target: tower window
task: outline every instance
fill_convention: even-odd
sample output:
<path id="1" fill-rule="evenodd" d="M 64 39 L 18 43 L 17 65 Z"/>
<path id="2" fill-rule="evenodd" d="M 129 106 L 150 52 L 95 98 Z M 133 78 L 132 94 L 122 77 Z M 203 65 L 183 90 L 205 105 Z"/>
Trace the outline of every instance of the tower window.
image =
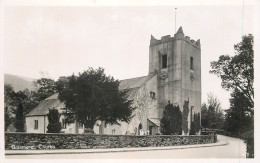
<path id="1" fill-rule="evenodd" d="M 190 69 L 193 70 L 194 70 L 193 63 L 193 57 L 190 57 Z"/>
<path id="2" fill-rule="evenodd" d="M 167 55 L 162 55 L 162 68 L 167 68 Z"/>
<path id="3" fill-rule="evenodd" d="M 34 129 L 37 130 L 38 130 L 38 120 L 34 120 Z"/>

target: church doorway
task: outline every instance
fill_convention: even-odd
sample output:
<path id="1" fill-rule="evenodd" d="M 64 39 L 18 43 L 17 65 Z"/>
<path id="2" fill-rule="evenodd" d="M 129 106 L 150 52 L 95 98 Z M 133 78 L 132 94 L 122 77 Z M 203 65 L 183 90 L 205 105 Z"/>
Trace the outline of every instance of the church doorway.
<path id="1" fill-rule="evenodd" d="M 138 135 L 141 135 L 142 131 L 142 124 L 140 123 L 138 127 Z"/>
<path id="2" fill-rule="evenodd" d="M 149 135 L 152 135 L 153 134 L 153 130 L 154 126 L 149 126 Z"/>

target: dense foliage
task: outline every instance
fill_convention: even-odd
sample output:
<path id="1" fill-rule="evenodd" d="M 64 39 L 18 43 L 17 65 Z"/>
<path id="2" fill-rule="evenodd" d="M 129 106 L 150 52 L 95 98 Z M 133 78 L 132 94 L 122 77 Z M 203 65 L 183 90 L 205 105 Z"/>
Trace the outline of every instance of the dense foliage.
<path id="1" fill-rule="evenodd" d="M 161 133 L 164 135 L 181 135 L 182 133 L 182 115 L 179 106 L 173 106 L 173 104 L 169 103 L 165 106 L 165 109 L 163 113 L 163 116 L 161 120 Z"/>
<path id="2" fill-rule="evenodd" d="M 201 124 L 203 128 L 217 129 L 221 129 L 223 128 L 224 120 L 224 115 L 219 101 L 216 96 L 215 96 L 211 93 L 212 94 L 208 94 L 207 104 L 205 103 L 202 104 L 201 113 Z"/>
<path id="3" fill-rule="evenodd" d="M 230 102 L 230 108 L 226 111 L 224 127 L 226 131 L 231 132 L 232 136 L 243 138 L 247 143 L 247 157 L 254 157 L 254 90 L 253 86 L 254 78 L 254 69 L 253 65 L 254 61 L 254 52 L 253 48 L 254 44 L 254 39 L 253 35 L 249 34 L 242 37 L 242 41 L 234 46 L 235 52 L 235 56 L 224 55 L 220 56 L 218 61 L 211 62 L 212 69 L 210 72 L 220 77 L 222 81 L 222 87 L 232 92 Z"/>
<path id="4" fill-rule="evenodd" d="M 47 133 L 59 133 L 61 130 L 61 125 L 60 121 L 59 123 L 60 115 L 57 109 L 53 108 L 54 109 L 49 109 L 49 113 L 47 115 L 49 124 L 48 122 L 47 130 Z"/>
<path id="5" fill-rule="evenodd" d="M 134 108 L 131 107 L 133 101 L 127 100 L 127 91 L 119 91 L 119 81 L 114 79 L 113 77 L 108 76 L 104 73 L 104 69 L 100 68 L 96 69 L 90 68 L 88 70 L 78 74 L 78 76 L 74 75 L 66 77 L 60 77 L 57 83 L 57 89 L 59 93 L 59 99 L 65 103 L 68 113 L 74 113 L 72 114 L 67 114 L 67 119 L 75 119 L 80 123 L 84 124 L 85 128 L 89 128 L 93 129 L 95 123 L 98 120 L 104 121 L 108 124 L 119 124 L 119 120 L 120 121 L 130 122 L 131 118 Z"/>

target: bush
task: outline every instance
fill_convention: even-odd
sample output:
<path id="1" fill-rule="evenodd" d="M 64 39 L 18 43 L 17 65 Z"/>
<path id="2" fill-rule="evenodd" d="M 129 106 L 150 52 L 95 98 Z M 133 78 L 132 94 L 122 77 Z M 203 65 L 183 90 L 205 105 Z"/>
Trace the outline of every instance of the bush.
<path id="1" fill-rule="evenodd" d="M 47 133 L 59 133 L 61 130 L 61 123 L 59 122 L 60 116 L 60 115 L 57 109 L 53 108 L 54 109 L 49 109 L 49 113 L 47 115 L 49 123 L 47 127 Z"/>
<path id="2" fill-rule="evenodd" d="M 161 120 L 161 133 L 165 135 L 181 135 L 182 133 L 182 115 L 179 106 L 173 106 L 169 101 L 168 106 L 167 104 L 164 111 L 163 118 Z"/>

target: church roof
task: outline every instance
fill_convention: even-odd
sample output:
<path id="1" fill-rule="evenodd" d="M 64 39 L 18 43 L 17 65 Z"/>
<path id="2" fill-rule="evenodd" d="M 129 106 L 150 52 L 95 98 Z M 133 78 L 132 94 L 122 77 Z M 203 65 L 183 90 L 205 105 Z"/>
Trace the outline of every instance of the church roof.
<path id="1" fill-rule="evenodd" d="M 49 109 L 55 108 L 56 109 L 61 113 L 64 111 L 62 108 L 65 108 L 65 104 L 58 99 L 58 93 L 56 93 L 42 101 L 41 103 L 28 114 L 25 116 L 30 116 L 43 115 L 47 115 L 49 111 Z"/>
<path id="2" fill-rule="evenodd" d="M 60 114 L 61 113 L 64 112 L 63 108 L 65 108 L 65 104 L 58 99 L 58 93 L 55 93 L 41 102 L 40 104 L 29 113 L 25 116 L 32 116 L 47 115 L 49 111 L 49 107 L 50 109 L 54 108 L 58 110 Z M 122 90 L 129 89 L 128 96 L 129 99 L 133 99 L 134 95 L 140 87 L 153 77 L 155 75 L 149 75 L 147 76 L 146 76 L 134 78 L 122 80 L 120 81 L 119 90 Z"/>
<path id="3" fill-rule="evenodd" d="M 120 81 L 119 90 L 130 89 L 134 88 L 138 88 L 140 87 L 153 77 L 155 75 L 147 75 L 149 76 L 144 76 L 140 77 L 127 79 L 123 80 Z"/>

